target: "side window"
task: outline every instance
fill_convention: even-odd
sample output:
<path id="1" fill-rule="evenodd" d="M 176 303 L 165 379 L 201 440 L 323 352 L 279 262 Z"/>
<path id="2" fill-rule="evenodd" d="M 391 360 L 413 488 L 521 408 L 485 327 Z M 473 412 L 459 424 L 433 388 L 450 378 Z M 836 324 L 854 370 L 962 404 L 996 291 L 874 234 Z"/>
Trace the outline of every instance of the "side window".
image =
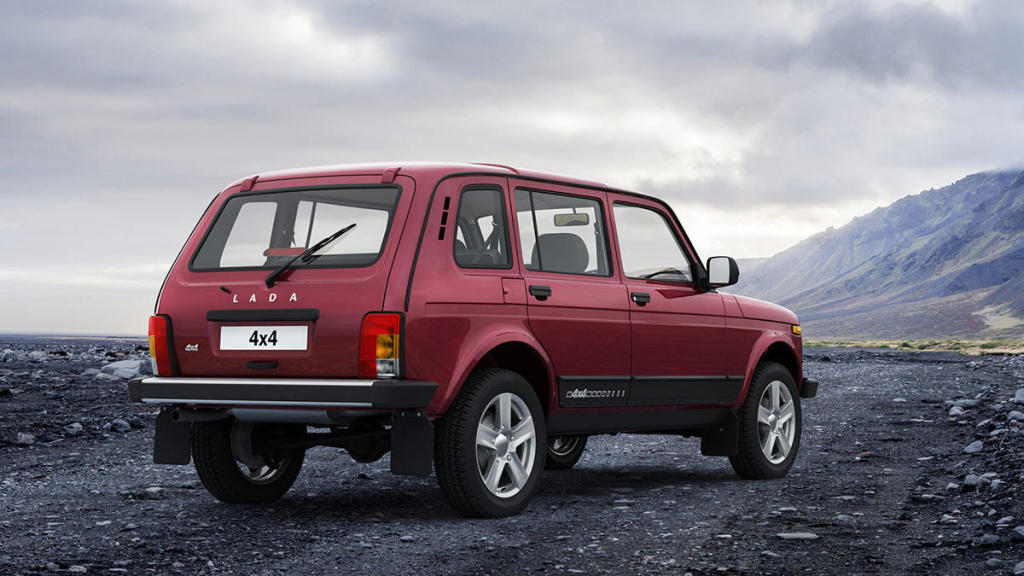
<path id="1" fill-rule="evenodd" d="M 515 193 L 516 214 L 519 227 L 524 263 L 527 269 L 550 272 L 604 276 L 610 275 L 606 236 L 600 204 L 596 199 L 568 195 L 518 189 Z"/>
<path id="2" fill-rule="evenodd" d="M 651 209 L 633 205 L 616 203 L 613 208 L 623 270 L 626 276 L 630 278 L 665 280 L 680 282 L 692 282 L 691 266 L 669 223 L 661 213 Z"/>
<path id="3" fill-rule="evenodd" d="M 496 188 L 468 188 L 461 191 L 456 221 L 454 243 L 454 257 L 457 264 L 464 268 L 491 268 L 506 269 L 512 267 L 509 252 L 508 230 L 505 212 L 504 197 L 502 191 Z"/>

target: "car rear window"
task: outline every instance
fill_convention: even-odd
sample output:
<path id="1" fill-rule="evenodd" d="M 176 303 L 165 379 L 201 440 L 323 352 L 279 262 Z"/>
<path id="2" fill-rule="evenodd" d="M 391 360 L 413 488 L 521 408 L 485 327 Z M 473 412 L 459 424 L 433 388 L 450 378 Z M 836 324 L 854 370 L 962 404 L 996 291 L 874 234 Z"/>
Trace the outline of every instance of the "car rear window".
<path id="1" fill-rule="evenodd" d="M 235 195 L 224 204 L 192 260 L 191 269 L 198 271 L 236 269 L 265 269 L 274 268 L 325 238 L 352 224 L 356 226 L 317 252 L 317 256 L 305 264 L 295 261 L 295 267 L 357 267 L 370 265 L 379 258 L 384 246 L 400 193 L 396 187 L 360 187 L 348 188 L 265 192 Z"/>

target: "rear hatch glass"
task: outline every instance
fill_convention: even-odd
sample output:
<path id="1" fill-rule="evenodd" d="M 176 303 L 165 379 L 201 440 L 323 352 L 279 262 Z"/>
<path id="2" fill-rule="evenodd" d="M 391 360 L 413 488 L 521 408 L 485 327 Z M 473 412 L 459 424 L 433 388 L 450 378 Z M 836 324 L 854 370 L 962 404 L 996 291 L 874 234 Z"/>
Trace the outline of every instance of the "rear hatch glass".
<path id="1" fill-rule="evenodd" d="M 347 188 L 342 189 L 277 192 L 233 196 L 226 202 L 191 263 L 191 270 L 198 271 L 275 268 L 321 240 L 352 224 L 354 228 L 321 250 L 307 264 L 297 260 L 294 267 L 343 267 L 366 266 L 375 262 L 381 254 L 398 198 L 398 190 L 391 188 Z"/>

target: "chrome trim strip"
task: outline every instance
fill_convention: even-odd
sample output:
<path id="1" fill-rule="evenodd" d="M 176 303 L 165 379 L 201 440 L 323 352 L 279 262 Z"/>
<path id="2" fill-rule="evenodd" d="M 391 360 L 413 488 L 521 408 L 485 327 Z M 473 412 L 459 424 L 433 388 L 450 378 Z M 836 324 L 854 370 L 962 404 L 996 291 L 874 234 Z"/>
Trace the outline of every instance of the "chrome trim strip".
<path id="1" fill-rule="evenodd" d="M 205 399 L 201 400 L 180 398 L 143 398 L 142 403 L 156 405 L 173 405 L 177 404 L 196 405 L 237 406 L 241 407 L 248 406 L 289 406 L 322 408 L 327 407 L 352 408 L 372 408 L 374 404 L 365 402 L 317 402 L 295 401 L 252 401 L 233 399 L 235 400 L 221 400 Z"/>
<path id="2" fill-rule="evenodd" d="M 145 384 L 202 384 L 225 385 L 294 385 L 368 388 L 373 386 L 375 380 L 336 380 L 314 379 L 279 379 L 257 378 L 216 378 L 194 377 L 152 377 L 141 380 Z"/>

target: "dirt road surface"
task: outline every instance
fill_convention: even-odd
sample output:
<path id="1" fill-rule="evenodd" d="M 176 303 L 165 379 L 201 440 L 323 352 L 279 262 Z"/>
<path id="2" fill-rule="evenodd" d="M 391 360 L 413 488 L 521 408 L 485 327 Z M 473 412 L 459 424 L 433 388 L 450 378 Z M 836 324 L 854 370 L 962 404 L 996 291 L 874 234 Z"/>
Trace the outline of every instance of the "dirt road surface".
<path id="1" fill-rule="evenodd" d="M 129 404 L 125 376 L 133 372 L 133 360 L 147 360 L 143 341 L 0 338 L 0 574 L 523 574 L 1024 574 L 1024 390 L 1024 357 L 827 349 L 808 350 L 806 373 L 822 382 L 818 398 L 805 401 L 803 442 L 792 474 L 779 481 L 744 481 L 735 476 L 726 459 L 700 456 L 698 440 L 667 436 L 622 435 L 593 437 L 581 462 L 571 471 L 546 473 L 532 505 L 519 517 L 485 521 L 460 518 L 445 503 L 434 479 L 391 476 L 386 459 L 370 465 L 356 464 L 340 449 L 312 449 L 292 492 L 273 506 L 249 507 L 223 505 L 205 492 L 192 468 L 151 464 L 154 411 Z M 125 360 L 120 374 L 95 373 L 109 363 Z"/>

